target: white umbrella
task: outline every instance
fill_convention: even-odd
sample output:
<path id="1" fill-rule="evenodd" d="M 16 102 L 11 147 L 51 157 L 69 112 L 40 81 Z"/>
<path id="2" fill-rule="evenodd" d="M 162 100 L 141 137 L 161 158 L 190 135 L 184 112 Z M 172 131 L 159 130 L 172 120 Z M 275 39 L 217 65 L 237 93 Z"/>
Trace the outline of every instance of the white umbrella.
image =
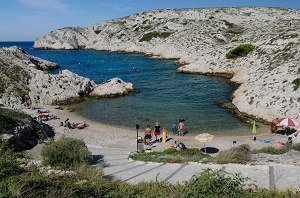
<path id="1" fill-rule="evenodd" d="M 199 141 L 199 142 L 203 142 L 204 144 L 205 154 L 206 152 L 206 148 L 205 143 L 213 140 L 214 139 L 214 135 L 213 135 L 206 133 L 202 133 L 197 135 L 196 134 L 195 139 Z"/>

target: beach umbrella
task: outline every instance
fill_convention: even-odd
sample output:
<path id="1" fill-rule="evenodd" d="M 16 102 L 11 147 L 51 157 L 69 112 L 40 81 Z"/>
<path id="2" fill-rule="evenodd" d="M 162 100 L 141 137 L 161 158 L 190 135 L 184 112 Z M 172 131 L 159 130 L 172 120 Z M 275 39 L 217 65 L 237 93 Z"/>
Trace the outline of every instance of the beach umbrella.
<path id="1" fill-rule="evenodd" d="M 252 127 L 252 133 L 255 134 L 257 133 L 256 123 L 254 119 L 254 121 Z"/>
<path id="2" fill-rule="evenodd" d="M 278 125 L 281 125 L 290 127 L 294 127 L 299 126 L 299 123 L 295 120 L 291 118 L 287 118 L 283 117 L 285 118 L 279 118 L 277 121 Z"/>
<path id="3" fill-rule="evenodd" d="M 214 139 L 214 135 L 213 135 L 206 133 L 202 133 L 200 134 L 199 134 L 195 136 L 195 140 L 200 141 L 198 142 L 203 142 L 204 144 L 205 154 L 206 152 L 206 148 L 205 143 L 213 140 Z"/>

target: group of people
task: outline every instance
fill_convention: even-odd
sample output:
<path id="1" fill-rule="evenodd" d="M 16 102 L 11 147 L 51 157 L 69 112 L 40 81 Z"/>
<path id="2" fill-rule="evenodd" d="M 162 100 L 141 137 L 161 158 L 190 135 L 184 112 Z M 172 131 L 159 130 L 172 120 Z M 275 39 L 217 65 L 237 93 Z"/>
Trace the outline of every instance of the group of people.
<path id="1" fill-rule="evenodd" d="M 296 132 L 297 130 L 293 128 L 291 128 L 288 126 L 283 126 L 279 125 L 278 120 L 278 118 L 276 118 L 276 119 L 272 121 L 270 129 L 270 133 L 273 133 L 285 135 L 290 135 Z"/>
<path id="2" fill-rule="evenodd" d="M 38 114 L 37 117 L 43 121 L 48 121 L 54 119 L 60 119 L 56 116 L 49 113 L 51 112 L 48 110 L 38 110 L 37 113 Z"/>
<path id="3" fill-rule="evenodd" d="M 36 120 L 40 122 L 44 121 L 48 121 L 54 119 L 60 119 L 56 116 L 49 113 L 51 112 L 48 110 L 44 110 L 38 109 L 37 112 L 37 116 L 35 116 Z"/>
<path id="4" fill-rule="evenodd" d="M 186 148 L 186 147 L 184 143 L 179 140 L 177 141 L 175 141 L 173 145 L 172 144 L 171 149 L 175 149 L 179 151 L 187 149 Z"/>
<path id="5" fill-rule="evenodd" d="M 79 129 L 83 129 L 89 126 L 84 122 L 82 123 L 71 123 L 68 117 L 64 122 L 60 122 L 60 126 L 62 126 L 66 127 L 70 129 L 75 129 L 75 128 Z"/>
<path id="6" fill-rule="evenodd" d="M 173 133 L 173 134 L 181 136 L 183 136 L 185 132 L 185 128 L 184 119 L 180 119 L 177 125 L 176 121 L 172 126 L 171 128 Z"/>
<path id="7" fill-rule="evenodd" d="M 145 144 L 148 145 L 149 145 L 152 137 L 152 133 L 155 137 L 155 140 L 156 142 L 161 141 L 162 138 L 160 138 L 161 134 L 161 127 L 159 123 L 160 122 L 156 122 L 152 130 L 150 124 L 148 124 L 144 132 L 145 134 Z M 178 135 L 184 135 L 185 131 L 184 119 L 180 119 L 178 124 L 178 126 L 176 122 L 172 125 L 171 129 L 173 133 L 173 134 Z M 167 132 L 166 128 L 162 128 L 162 132 Z"/>
<path id="8" fill-rule="evenodd" d="M 152 131 L 155 137 L 155 140 L 156 142 L 161 140 L 159 138 L 161 134 L 161 127 L 159 123 L 160 122 L 156 122 L 154 126 L 154 127 L 153 131 L 150 126 L 150 124 L 148 124 L 145 130 L 145 144 L 148 145 L 149 145 L 152 137 Z M 165 129 L 166 128 L 162 129 L 165 130 Z"/>

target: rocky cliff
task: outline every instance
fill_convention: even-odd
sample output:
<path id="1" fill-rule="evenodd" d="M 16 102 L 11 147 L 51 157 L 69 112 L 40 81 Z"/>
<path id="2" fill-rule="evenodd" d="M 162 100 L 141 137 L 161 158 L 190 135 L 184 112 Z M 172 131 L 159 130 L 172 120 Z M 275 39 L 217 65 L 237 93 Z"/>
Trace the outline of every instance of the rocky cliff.
<path id="1" fill-rule="evenodd" d="M 144 53 L 166 58 L 178 58 L 179 62 L 186 65 L 178 68 L 178 72 L 210 74 L 219 74 L 228 73 L 233 76 L 231 80 L 242 85 L 233 93 L 234 97 L 232 103 L 242 112 L 271 121 L 275 117 L 295 115 L 299 115 L 300 103 L 300 89 L 298 89 L 300 82 L 300 69 L 299 65 L 300 55 L 300 37 L 299 33 L 300 25 L 300 10 L 272 8 L 217 8 L 215 9 L 195 9 L 161 10 L 139 13 L 128 17 L 107 21 L 101 24 L 92 25 L 86 28 L 65 28 L 59 29 L 37 39 L 34 45 L 35 48 L 66 49 L 89 49 L 134 52 Z M 255 47 L 253 51 L 240 57 L 226 58 L 226 53 L 241 44 L 251 44 Z"/>
<path id="2" fill-rule="evenodd" d="M 0 104 L 1 104 L 15 108 L 20 109 L 24 103 L 29 103 L 35 105 L 42 105 L 58 103 L 62 101 L 66 101 L 82 97 L 91 94 L 95 97 L 104 97 L 128 94 L 130 92 L 134 91 L 132 83 L 127 83 L 118 78 L 113 79 L 108 82 L 101 85 L 98 85 L 89 79 L 77 75 L 67 70 L 63 70 L 60 74 L 54 75 L 48 72 L 46 72 L 54 68 L 59 68 L 57 64 L 31 56 L 19 48 L 15 47 L 8 48 L 4 48 L 0 49 Z"/>

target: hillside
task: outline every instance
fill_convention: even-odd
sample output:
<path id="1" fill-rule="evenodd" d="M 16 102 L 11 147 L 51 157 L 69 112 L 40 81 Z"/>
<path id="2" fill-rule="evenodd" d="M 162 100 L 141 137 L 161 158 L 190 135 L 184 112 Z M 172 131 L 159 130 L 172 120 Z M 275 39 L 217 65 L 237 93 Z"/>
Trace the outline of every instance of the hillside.
<path id="1" fill-rule="evenodd" d="M 186 65 L 178 68 L 178 72 L 211 74 L 221 74 L 226 73 L 232 76 L 231 80 L 241 85 L 233 94 L 234 98 L 232 102 L 240 111 L 270 121 L 276 117 L 298 115 L 300 107 L 300 92 L 298 88 L 300 79 L 300 69 L 299 65 L 300 55 L 299 35 L 300 23 L 300 11 L 289 9 L 267 8 L 222 8 L 218 9 L 195 9 L 161 10 L 139 13 L 128 17 L 107 21 L 101 24 L 92 25 L 86 28 L 71 27 L 59 29 L 37 39 L 34 48 L 67 49 L 89 49 L 134 52 L 143 53 L 165 58 L 177 58 L 179 62 Z M 255 48 L 246 53 L 236 54 L 230 58 L 226 58 L 226 54 L 232 49 L 241 44 L 250 44 Z"/>

